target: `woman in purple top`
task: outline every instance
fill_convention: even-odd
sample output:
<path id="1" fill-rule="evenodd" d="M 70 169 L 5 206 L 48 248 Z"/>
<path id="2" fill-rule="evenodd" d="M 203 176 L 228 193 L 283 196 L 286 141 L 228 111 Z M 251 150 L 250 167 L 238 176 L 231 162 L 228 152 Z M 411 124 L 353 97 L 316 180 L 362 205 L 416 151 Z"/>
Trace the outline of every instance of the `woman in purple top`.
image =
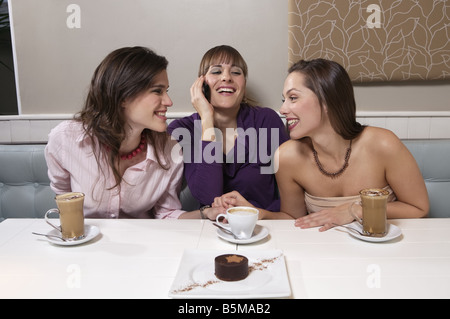
<path id="1" fill-rule="evenodd" d="M 254 206 L 262 208 L 268 212 L 259 218 L 271 218 L 282 217 L 280 212 L 275 216 L 269 211 L 279 211 L 280 203 L 274 173 L 276 169 L 272 164 L 272 157 L 277 147 L 289 139 L 283 123 L 277 113 L 271 109 L 250 105 L 245 95 L 247 72 L 247 65 L 238 51 L 231 47 L 222 45 L 211 49 L 204 55 L 199 68 L 199 77 L 191 87 L 191 101 L 197 113 L 170 123 L 168 130 L 172 137 L 178 140 L 183 149 L 185 168 L 184 174 L 192 194 L 200 203 L 203 218 L 215 219 L 218 209 L 209 209 L 209 205 L 223 206 L 213 201 L 219 201 L 222 194 L 235 190 L 247 198 Z"/>

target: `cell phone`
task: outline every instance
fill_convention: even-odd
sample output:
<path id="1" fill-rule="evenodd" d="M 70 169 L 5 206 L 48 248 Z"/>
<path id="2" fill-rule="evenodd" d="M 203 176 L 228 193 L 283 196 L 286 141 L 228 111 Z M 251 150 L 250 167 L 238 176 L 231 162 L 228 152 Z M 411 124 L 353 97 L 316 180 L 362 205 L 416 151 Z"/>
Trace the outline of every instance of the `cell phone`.
<path id="1" fill-rule="evenodd" d="M 209 86 L 205 81 L 203 84 L 202 90 L 205 97 L 208 101 L 209 103 L 210 101 L 211 95 L 211 91 Z"/>

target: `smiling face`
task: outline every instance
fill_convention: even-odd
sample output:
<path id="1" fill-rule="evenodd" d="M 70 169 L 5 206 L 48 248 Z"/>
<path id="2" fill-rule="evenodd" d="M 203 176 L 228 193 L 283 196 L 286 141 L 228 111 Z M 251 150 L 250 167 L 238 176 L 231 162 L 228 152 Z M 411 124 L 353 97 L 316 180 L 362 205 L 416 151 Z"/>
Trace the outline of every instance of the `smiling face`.
<path id="1" fill-rule="evenodd" d="M 154 77 L 152 86 L 130 101 L 127 101 L 123 103 L 125 117 L 128 125 L 134 130 L 139 132 L 146 128 L 158 132 L 164 132 L 167 128 L 167 119 L 166 115 L 167 109 L 173 105 L 172 101 L 167 93 L 169 85 L 168 76 L 166 70 L 163 70 Z"/>
<path id="2" fill-rule="evenodd" d="M 322 113 L 322 108 L 318 99 L 314 92 L 312 91 L 304 85 L 304 75 L 299 72 L 292 72 L 287 77 L 285 81 L 283 92 L 284 101 L 280 109 L 280 114 L 285 115 L 291 139 L 299 139 L 306 136 L 310 136 L 319 127 L 323 120 Z"/>
<path id="3" fill-rule="evenodd" d="M 200 63 L 198 76 L 205 76 L 205 82 L 211 87 L 211 104 L 215 107 L 229 108 L 235 106 L 239 107 L 244 98 L 245 94 L 246 81 L 248 73 L 247 64 L 239 52 L 231 46 L 225 45 L 221 45 L 212 48 L 205 53 Z"/>
<path id="4" fill-rule="evenodd" d="M 227 63 L 216 63 L 210 66 L 205 78 L 206 83 L 208 84 L 211 90 L 211 104 L 216 107 L 229 108 L 238 107 L 244 98 L 246 82 L 245 76 L 243 70 L 239 67 L 235 65 Z"/>

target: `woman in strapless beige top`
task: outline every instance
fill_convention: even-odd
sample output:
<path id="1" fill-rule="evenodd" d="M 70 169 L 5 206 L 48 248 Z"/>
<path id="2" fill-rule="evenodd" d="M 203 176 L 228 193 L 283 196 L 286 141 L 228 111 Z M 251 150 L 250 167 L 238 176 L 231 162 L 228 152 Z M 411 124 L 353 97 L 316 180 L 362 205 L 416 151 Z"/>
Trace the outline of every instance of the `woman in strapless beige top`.
<path id="1" fill-rule="evenodd" d="M 356 108 L 351 80 L 344 68 L 335 62 L 323 59 L 316 59 L 309 61 L 299 61 L 291 67 L 284 84 L 283 95 L 285 99 L 279 113 L 285 116 L 291 139 L 280 146 L 275 155 L 276 165 L 276 177 L 281 199 L 281 211 L 280 218 L 288 216 L 296 219 L 295 225 L 302 228 L 321 226 L 320 231 L 327 230 L 335 224 L 341 225 L 352 222 L 354 218 L 349 214 L 349 205 L 358 198 L 359 190 L 366 188 L 389 188 L 391 194 L 387 209 L 387 218 L 419 218 L 428 215 L 429 206 L 428 195 L 424 181 L 415 159 L 396 135 L 386 129 L 364 126 L 356 121 Z M 236 191 L 225 195 L 215 201 L 215 205 L 244 205 L 248 203 Z"/>
<path id="2" fill-rule="evenodd" d="M 306 208 L 308 214 L 312 213 L 319 212 L 325 209 L 330 209 L 341 205 L 350 204 L 356 201 L 360 200 L 360 195 L 349 196 L 339 197 L 320 197 L 311 195 L 305 192 L 304 194 L 305 198 L 305 202 Z M 388 202 L 392 202 L 396 200 L 396 197 L 389 185 L 382 189 L 389 191 Z"/>

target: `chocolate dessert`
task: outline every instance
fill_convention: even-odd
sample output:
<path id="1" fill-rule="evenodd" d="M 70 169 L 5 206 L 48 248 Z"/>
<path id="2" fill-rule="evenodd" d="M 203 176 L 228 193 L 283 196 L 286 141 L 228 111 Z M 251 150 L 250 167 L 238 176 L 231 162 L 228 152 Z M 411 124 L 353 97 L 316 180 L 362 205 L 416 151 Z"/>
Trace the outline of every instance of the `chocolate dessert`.
<path id="1" fill-rule="evenodd" d="M 248 264 L 248 259 L 244 256 L 233 254 L 226 254 L 215 257 L 215 274 L 218 279 L 226 281 L 236 281 L 244 279 L 248 276 L 249 271 Z"/>

